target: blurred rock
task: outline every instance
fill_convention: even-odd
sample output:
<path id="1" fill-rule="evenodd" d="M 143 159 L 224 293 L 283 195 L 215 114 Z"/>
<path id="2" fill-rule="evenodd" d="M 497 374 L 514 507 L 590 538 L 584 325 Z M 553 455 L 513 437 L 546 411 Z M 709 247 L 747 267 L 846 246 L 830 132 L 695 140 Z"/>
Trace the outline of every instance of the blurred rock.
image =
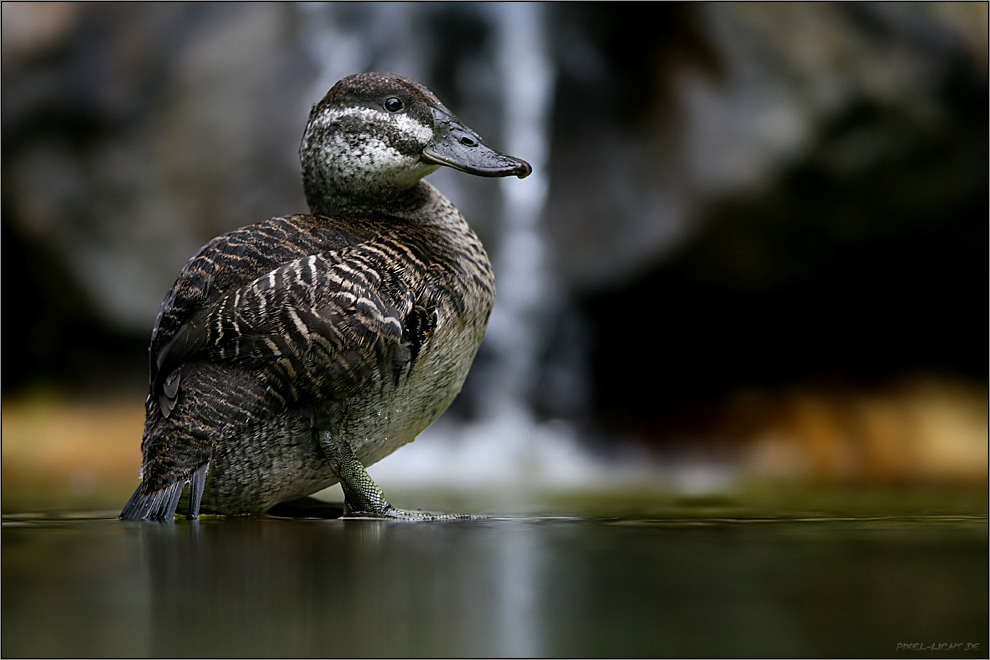
<path id="1" fill-rule="evenodd" d="M 33 24 L 56 23 L 61 38 L 33 47 L 14 45 L 4 55 L 3 103 L 5 224 L 30 244 L 45 246 L 88 294 L 88 302 L 108 326 L 147 333 L 159 302 L 180 267 L 207 237 L 245 224 L 245 219 L 303 208 L 292 150 L 299 130 L 293 115 L 305 115 L 305 104 L 285 100 L 295 80 L 291 57 L 271 57 L 280 50 L 287 12 L 274 5 L 246 5 L 234 13 L 211 5 L 70 5 L 59 11 L 42 3 L 11 6 L 12 15 L 33 15 Z M 20 21 L 4 21 L 4 35 L 17 32 Z"/>
<path id="2" fill-rule="evenodd" d="M 598 290 L 627 282 L 707 227 L 712 206 L 738 194 L 759 195 L 794 169 L 816 159 L 829 159 L 830 166 L 852 178 L 924 141 L 954 140 L 957 134 L 977 129 L 985 135 L 986 97 L 986 32 L 969 26 L 986 24 L 985 5 L 796 4 L 666 4 L 656 7 L 592 5 L 560 6 L 554 20 L 559 65 L 551 197 L 545 221 L 561 270 L 579 291 Z M 846 135 L 834 136 L 835 126 L 866 107 L 874 117 Z M 960 198 L 980 191 L 930 190 L 932 196 Z"/>

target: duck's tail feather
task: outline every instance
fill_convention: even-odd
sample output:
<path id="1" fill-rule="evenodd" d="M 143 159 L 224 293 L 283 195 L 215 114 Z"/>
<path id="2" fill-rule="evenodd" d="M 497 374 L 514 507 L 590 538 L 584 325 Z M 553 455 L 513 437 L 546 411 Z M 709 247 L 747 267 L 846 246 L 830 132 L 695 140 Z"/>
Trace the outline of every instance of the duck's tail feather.
<path id="1" fill-rule="evenodd" d="M 144 483 L 138 487 L 121 512 L 120 518 L 124 520 L 173 520 L 186 484 L 190 484 L 189 510 L 188 517 L 193 519 L 198 518 L 209 464 L 207 463 L 196 469 L 188 479 L 180 479 L 161 488 L 149 491 Z"/>
<path id="2" fill-rule="evenodd" d="M 185 485 L 184 481 L 178 481 L 154 491 L 147 491 L 143 483 L 138 487 L 121 512 L 120 518 L 124 520 L 169 520 L 173 518 Z"/>
<path id="3" fill-rule="evenodd" d="M 191 519 L 198 519 L 201 502 L 205 487 L 207 473 L 209 464 L 203 464 L 203 465 L 193 472 L 190 481 L 190 487 L 189 510 L 188 517 Z"/>

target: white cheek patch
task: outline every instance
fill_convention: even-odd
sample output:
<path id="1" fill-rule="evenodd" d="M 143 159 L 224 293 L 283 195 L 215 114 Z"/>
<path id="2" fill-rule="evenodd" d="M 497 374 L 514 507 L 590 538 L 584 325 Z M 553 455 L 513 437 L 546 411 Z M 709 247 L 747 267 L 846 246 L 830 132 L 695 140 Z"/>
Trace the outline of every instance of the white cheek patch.
<path id="1" fill-rule="evenodd" d="M 423 162 L 416 156 L 401 153 L 380 139 L 366 136 L 359 141 L 347 141 L 343 136 L 335 135 L 330 143 L 322 146 L 323 160 L 332 178 L 340 185 L 348 186 L 344 182 L 354 182 L 358 187 L 378 190 L 396 187 L 408 187 L 436 168 Z"/>
<path id="2" fill-rule="evenodd" d="M 425 144 L 431 139 L 433 133 L 432 128 L 426 126 L 404 114 L 393 114 L 362 107 L 348 107 L 346 108 L 330 108 L 313 119 L 312 126 L 321 127 L 348 116 L 357 116 L 370 123 L 386 122 L 397 128 L 399 132 L 403 133 L 416 140 Z"/>

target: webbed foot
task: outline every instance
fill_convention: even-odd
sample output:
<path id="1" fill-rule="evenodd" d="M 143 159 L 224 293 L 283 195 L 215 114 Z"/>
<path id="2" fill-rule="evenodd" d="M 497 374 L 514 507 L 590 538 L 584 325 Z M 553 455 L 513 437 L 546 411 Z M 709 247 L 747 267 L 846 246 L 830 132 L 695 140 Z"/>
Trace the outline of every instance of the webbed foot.
<path id="1" fill-rule="evenodd" d="M 483 519 L 484 516 L 469 514 L 455 514 L 402 509 L 396 508 L 385 502 L 385 507 L 378 511 L 367 512 L 363 511 L 350 511 L 345 501 L 345 510 L 343 518 L 348 519 L 384 519 L 414 521 L 436 521 L 469 520 Z"/>
<path id="2" fill-rule="evenodd" d="M 381 489 L 371 477 L 346 440 L 324 431 L 320 435 L 320 443 L 331 467 L 337 475 L 345 497 L 343 518 L 352 519 L 383 519 L 417 521 L 436 521 L 470 519 L 476 519 L 480 517 L 464 514 L 451 514 L 399 509 L 392 506 L 386 499 Z"/>

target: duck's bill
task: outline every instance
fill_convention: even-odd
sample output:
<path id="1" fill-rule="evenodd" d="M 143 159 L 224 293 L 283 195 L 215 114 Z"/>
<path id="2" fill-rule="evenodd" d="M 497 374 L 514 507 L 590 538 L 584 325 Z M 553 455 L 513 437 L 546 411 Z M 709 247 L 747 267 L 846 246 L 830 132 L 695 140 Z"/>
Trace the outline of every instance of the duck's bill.
<path id="1" fill-rule="evenodd" d="M 531 166 L 525 161 L 498 152 L 485 145 L 477 134 L 459 122 L 455 117 L 436 111 L 434 111 L 434 123 L 435 139 L 421 152 L 426 161 L 453 168 L 471 174 L 489 177 L 517 176 L 522 179 L 532 172 Z"/>

